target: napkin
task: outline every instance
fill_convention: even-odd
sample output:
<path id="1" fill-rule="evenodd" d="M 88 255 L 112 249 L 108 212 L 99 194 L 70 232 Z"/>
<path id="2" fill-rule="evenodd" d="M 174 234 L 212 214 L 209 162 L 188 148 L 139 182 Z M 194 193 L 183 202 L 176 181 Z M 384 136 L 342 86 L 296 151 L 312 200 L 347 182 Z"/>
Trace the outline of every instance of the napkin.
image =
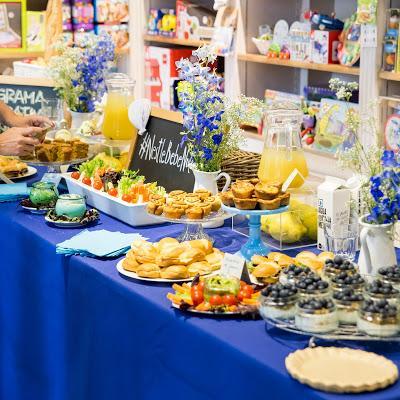
<path id="1" fill-rule="evenodd" d="M 20 200 L 27 197 L 29 194 L 29 190 L 26 183 L 20 182 L 21 183 L 5 184 L 1 184 L 0 187 L 0 202 L 15 201 Z"/>
<path id="2" fill-rule="evenodd" d="M 67 240 L 56 245 L 56 251 L 58 254 L 71 255 L 78 255 L 90 257 L 99 257 L 103 258 L 107 257 L 116 257 L 127 253 L 133 241 L 139 239 L 146 239 L 139 234 L 127 234 L 119 232 L 113 232 L 105 230 L 99 230 L 93 231 L 85 230 Z"/>

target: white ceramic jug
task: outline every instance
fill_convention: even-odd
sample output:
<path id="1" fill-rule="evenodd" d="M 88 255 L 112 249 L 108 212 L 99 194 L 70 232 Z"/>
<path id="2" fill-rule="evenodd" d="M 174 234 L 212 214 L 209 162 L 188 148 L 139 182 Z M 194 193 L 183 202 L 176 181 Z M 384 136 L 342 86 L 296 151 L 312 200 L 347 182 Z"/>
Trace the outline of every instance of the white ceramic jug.
<path id="1" fill-rule="evenodd" d="M 377 225 L 367 223 L 365 217 L 360 217 L 360 224 L 362 228 L 360 235 L 361 249 L 358 263 L 361 274 L 366 274 L 374 276 L 377 275 L 378 269 L 382 267 L 392 266 L 396 264 L 396 256 L 392 232 L 393 230 L 393 223 Z"/>

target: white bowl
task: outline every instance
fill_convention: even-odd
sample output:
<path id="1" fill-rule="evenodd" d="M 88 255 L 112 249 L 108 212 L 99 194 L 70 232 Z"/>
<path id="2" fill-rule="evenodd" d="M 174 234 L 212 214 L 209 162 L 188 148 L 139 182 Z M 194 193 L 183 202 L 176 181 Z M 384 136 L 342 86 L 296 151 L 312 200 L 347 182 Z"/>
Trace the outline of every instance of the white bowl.
<path id="1" fill-rule="evenodd" d="M 272 42 L 271 40 L 262 40 L 253 37 L 252 40 L 253 42 L 256 46 L 260 54 L 265 55 L 266 55 Z"/>

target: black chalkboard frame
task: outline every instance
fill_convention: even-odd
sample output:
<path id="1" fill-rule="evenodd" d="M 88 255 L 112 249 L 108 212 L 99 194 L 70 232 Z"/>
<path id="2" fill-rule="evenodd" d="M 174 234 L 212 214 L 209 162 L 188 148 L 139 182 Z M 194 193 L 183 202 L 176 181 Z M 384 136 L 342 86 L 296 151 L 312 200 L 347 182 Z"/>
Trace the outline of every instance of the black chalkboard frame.
<path id="1" fill-rule="evenodd" d="M 189 167 L 190 161 L 190 157 L 186 146 L 180 146 L 182 126 L 182 114 L 178 112 L 168 111 L 153 107 L 151 113 L 147 126 L 147 132 L 137 138 L 131 145 L 129 156 L 129 169 L 138 170 L 145 176 L 147 181 L 156 181 L 168 191 L 179 189 L 187 191 L 193 190 L 194 182 L 194 176 Z"/>

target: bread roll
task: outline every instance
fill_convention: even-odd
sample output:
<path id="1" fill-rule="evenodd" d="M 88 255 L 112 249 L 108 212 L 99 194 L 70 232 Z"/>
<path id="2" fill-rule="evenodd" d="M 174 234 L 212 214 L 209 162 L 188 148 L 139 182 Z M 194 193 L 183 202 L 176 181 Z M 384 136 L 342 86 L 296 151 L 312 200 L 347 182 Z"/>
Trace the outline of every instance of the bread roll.
<path id="1" fill-rule="evenodd" d="M 160 275 L 161 273 L 161 278 L 166 279 L 184 279 L 189 277 L 189 275 L 187 267 L 182 265 L 172 265 L 170 266 L 162 269 Z"/>
<path id="2" fill-rule="evenodd" d="M 160 269 L 157 264 L 153 263 L 146 263 L 139 265 L 136 272 L 138 276 L 146 278 L 151 278 L 155 279 L 156 278 L 160 278 Z"/>
<path id="3" fill-rule="evenodd" d="M 205 239 L 197 239 L 199 240 L 194 240 L 186 242 L 185 244 L 190 247 L 198 249 L 204 252 L 205 254 L 206 255 L 211 254 L 213 251 L 213 246 L 211 242 Z"/>
<path id="4" fill-rule="evenodd" d="M 157 257 L 158 257 L 158 253 L 156 249 L 152 246 L 150 247 L 145 247 L 139 248 L 136 252 L 136 259 L 140 264 L 147 263 L 156 263 Z"/>
<path id="5" fill-rule="evenodd" d="M 280 270 L 280 269 L 279 265 L 272 261 L 270 261 L 261 264 L 254 268 L 253 272 L 252 273 L 254 277 L 259 278 L 266 278 L 271 277 L 277 274 Z"/>
<path id="6" fill-rule="evenodd" d="M 197 261 L 203 261 L 205 256 L 204 252 L 198 249 L 194 248 L 188 248 L 179 256 L 180 264 L 187 265 L 193 263 Z"/>
<path id="7" fill-rule="evenodd" d="M 176 246 L 180 244 L 179 243 L 177 239 L 169 237 L 167 237 L 160 240 L 157 245 L 159 251 L 161 252 L 168 247 Z"/>
<path id="8" fill-rule="evenodd" d="M 325 262 L 328 259 L 332 259 L 333 261 L 334 255 L 332 252 L 324 251 L 326 252 L 322 252 L 317 256 L 318 260 Z"/>
<path id="9" fill-rule="evenodd" d="M 136 253 L 138 249 L 146 247 L 148 248 L 153 247 L 152 243 L 149 242 L 143 239 L 138 239 L 134 241 L 131 246 L 131 249 L 135 251 L 135 253 Z"/>
<path id="10" fill-rule="evenodd" d="M 205 261 L 201 261 L 199 262 L 195 262 L 191 264 L 187 267 L 189 275 L 189 276 L 193 277 L 197 275 L 197 274 L 202 275 L 208 274 L 212 272 L 213 270 L 209 263 Z"/>
<path id="11" fill-rule="evenodd" d="M 224 257 L 224 254 L 221 252 L 214 252 L 205 256 L 205 259 L 211 267 L 213 271 L 220 269 L 222 265 L 222 261 Z"/>
<path id="12" fill-rule="evenodd" d="M 251 257 L 251 262 L 255 265 L 257 265 L 270 261 L 267 257 L 265 257 L 258 255 L 253 255 L 252 259 Z"/>
<path id="13" fill-rule="evenodd" d="M 185 247 L 181 244 L 177 244 L 179 245 L 171 246 L 167 246 L 162 249 L 157 260 L 160 266 L 163 267 L 168 267 L 175 264 L 181 265 L 183 264 L 180 260 L 180 255 L 185 251 Z"/>
<path id="14" fill-rule="evenodd" d="M 133 258 L 125 258 L 122 263 L 122 265 L 123 269 L 128 270 L 126 271 L 136 272 L 140 264 Z"/>

